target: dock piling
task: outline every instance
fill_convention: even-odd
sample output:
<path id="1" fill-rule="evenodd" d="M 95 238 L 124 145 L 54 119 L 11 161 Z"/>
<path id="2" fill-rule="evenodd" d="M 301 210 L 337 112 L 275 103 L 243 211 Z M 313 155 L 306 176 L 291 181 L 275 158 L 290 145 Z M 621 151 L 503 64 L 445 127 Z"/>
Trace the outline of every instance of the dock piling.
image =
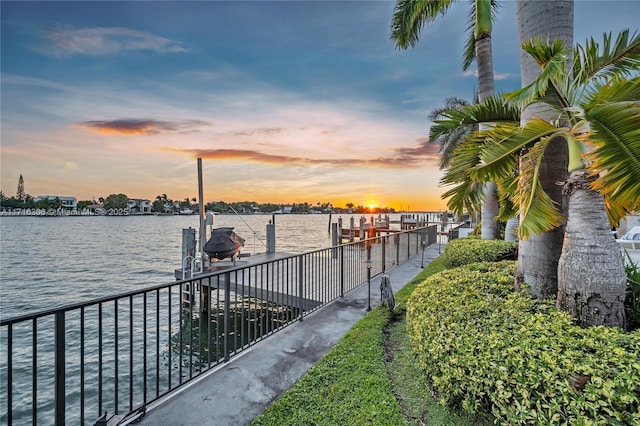
<path id="1" fill-rule="evenodd" d="M 266 226 L 266 235 L 267 245 L 266 249 L 267 253 L 275 253 L 276 249 L 276 238 L 275 223 L 269 222 Z"/>

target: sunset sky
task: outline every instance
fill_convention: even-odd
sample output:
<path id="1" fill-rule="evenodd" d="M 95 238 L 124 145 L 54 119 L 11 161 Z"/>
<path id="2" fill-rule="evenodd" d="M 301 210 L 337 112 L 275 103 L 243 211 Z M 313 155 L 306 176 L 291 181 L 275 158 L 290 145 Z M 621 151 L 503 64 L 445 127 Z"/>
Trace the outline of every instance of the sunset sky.
<path id="1" fill-rule="evenodd" d="M 206 2 L 1 2 L 1 188 L 7 196 L 15 195 L 20 173 L 30 195 L 76 196 L 80 201 L 122 192 L 132 198 L 153 198 L 162 193 L 176 200 L 198 196 L 196 158 L 203 158 L 204 201 L 330 202 L 339 207 L 349 203 L 418 210 L 436 210 L 446 207 L 440 196 L 437 146 L 427 144 L 428 113 L 452 95 L 472 100 L 477 84 L 474 71 L 463 73 L 461 67 L 468 2 L 457 2 L 446 16 L 424 28 L 417 48 L 400 51 L 389 38 L 394 1 Z M 575 1 L 575 42 L 583 42 L 590 34 L 601 40 L 603 31 L 638 30 L 640 1 Z M 520 86 L 515 4 L 505 0 L 493 32 L 494 67 L 497 91 L 510 91 Z"/>

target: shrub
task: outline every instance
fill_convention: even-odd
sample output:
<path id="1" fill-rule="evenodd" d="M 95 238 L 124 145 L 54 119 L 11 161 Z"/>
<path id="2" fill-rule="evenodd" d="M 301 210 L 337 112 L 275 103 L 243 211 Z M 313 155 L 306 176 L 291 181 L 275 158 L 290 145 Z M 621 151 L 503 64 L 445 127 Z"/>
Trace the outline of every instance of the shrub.
<path id="1" fill-rule="evenodd" d="M 640 329 L 640 265 L 633 262 L 629 254 L 625 251 L 626 258 L 625 267 L 627 275 L 627 284 L 625 304 L 625 311 L 627 322 L 627 329 L 631 331 L 632 330 Z"/>
<path id="2" fill-rule="evenodd" d="M 498 261 L 508 259 L 516 260 L 518 244 L 515 242 L 510 242 L 502 240 L 483 240 L 472 238 L 462 238 L 449 241 L 445 247 L 444 254 L 445 264 L 450 268 L 456 267 L 476 262 L 493 261 Z"/>
<path id="3" fill-rule="evenodd" d="M 473 264 L 436 274 L 418 286 L 408 301 L 407 312 L 408 332 L 417 351 L 420 365 L 432 379 L 432 385 L 441 397 L 441 401 L 474 412 L 482 406 L 492 411 L 498 421 L 510 424 L 640 424 L 640 332 L 626 333 L 619 329 L 596 327 L 583 329 L 575 325 L 569 315 L 556 310 L 552 303 L 534 300 L 524 292 L 511 292 L 515 270 L 515 262 Z"/>

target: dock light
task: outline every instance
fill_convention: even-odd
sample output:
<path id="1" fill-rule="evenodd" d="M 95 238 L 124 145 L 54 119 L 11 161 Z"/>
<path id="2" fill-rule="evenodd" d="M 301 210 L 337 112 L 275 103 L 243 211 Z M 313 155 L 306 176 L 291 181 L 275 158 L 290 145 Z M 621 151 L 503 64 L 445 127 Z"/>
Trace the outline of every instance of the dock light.
<path id="1" fill-rule="evenodd" d="M 421 268 L 424 268 L 424 253 L 426 246 L 426 240 L 424 239 L 423 238 L 421 242 L 422 246 L 422 253 Z"/>

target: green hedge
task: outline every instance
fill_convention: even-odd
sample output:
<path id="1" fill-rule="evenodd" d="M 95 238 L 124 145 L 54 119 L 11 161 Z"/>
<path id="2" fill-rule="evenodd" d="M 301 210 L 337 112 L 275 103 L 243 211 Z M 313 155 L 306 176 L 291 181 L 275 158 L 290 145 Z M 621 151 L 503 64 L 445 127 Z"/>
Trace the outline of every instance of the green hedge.
<path id="1" fill-rule="evenodd" d="M 515 242 L 510 242 L 502 240 L 482 240 L 474 238 L 462 238 L 449 241 L 445 247 L 444 254 L 445 264 L 450 268 L 456 267 L 476 262 L 493 261 L 493 262 L 508 259 L 516 260 L 518 244 Z"/>
<path id="2" fill-rule="evenodd" d="M 407 305 L 407 321 L 409 334 L 417 351 L 420 365 L 433 380 L 432 385 L 441 397 L 441 401 L 474 412 L 482 406 L 490 410 L 500 422 L 511 424 L 640 424 L 640 332 L 626 333 L 618 329 L 599 327 L 584 329 L 574 325 L 569 316 L 556 310 L 551 304 L 534 300 L 525 293 L 512 293 L 516 262 L 477 263 L 439 273 L 425 280 L 412 294 Z"/>

